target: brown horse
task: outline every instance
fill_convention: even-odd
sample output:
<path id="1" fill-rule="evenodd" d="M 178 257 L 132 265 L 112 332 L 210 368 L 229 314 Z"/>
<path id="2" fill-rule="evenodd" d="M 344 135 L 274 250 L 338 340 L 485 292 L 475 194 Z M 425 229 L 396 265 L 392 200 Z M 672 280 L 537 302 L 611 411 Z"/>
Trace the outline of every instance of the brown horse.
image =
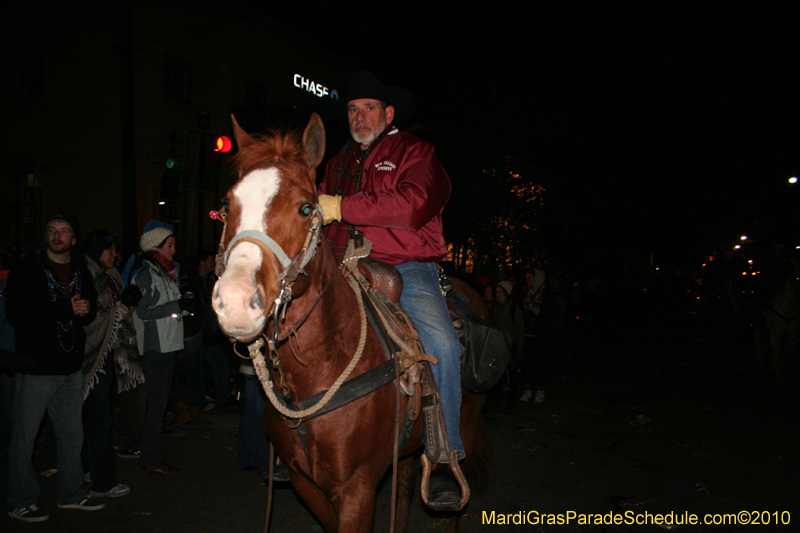
<path id="1" fill-rule="evenodd" d="M 778 387 L 782 389 L 788 360 L 792 349 L 800 340 L 800 262 L 792 258 L 792 269 L 781 289 L 771 296 L 764 307 L 758 311 L 754 328 L 754 341 L 756 356 L 762 371 L 770 376 Z"/>
<path id="2" fill-rule="evenodd" d="M 314 113 L 300 141 L 299 134 L 283 133 L 266 136 L 250 136 L 233 120 L 239 151 L 233 162 L 239 179 L 227 193 L 227 215 L 224 235 L 226 266 L 214 290 L 213 302 L 222 330 L 241 342 L 250 342 L 266 333 L 276 334 L 276 322 L 287 340 L 274 346 L 281 369 L 270 368 L 272 382 L 296 402 L 331 389 L 352 361 L 362 341 L 361 356 L 349 376 L 358 376 L 387 362 L 382 345 L 373 329 L 368 327 L 362 340 L 359 298 L 348 283 L 318 227 L 320 220 L 314 173 L 323 156 L 326 137 L 321 119 Z M 265 423 L 270 440 L 290 470 L 292 484 L 327 532 L 371 532 L 377 487 L 393 463 L 397 383 L 393 382 L 325 415 L 302 421 L 307 431 L 302 439 L 294 420 L 282 418 L 275 409 L 266 409 Z M 485 437 L 478 429 L 485 396 L 464 391 L 461 413 L 461 433 L 468 461 L 463 467 L 469 479 L 471 470 L 485 474 Z M 415 481 L 413 454 L 422 448 L 420 416 L 414 426 L 398 466 L 398 502 L 394 529 L 405 532 Z M 400 413 L 405 413 L 408 397 L 400 396 Z M 482 307 L 480 296 L 470 290 L 470 298 Z M 457 522 L 451 521 L 450 529 L 457 530 Z"/>

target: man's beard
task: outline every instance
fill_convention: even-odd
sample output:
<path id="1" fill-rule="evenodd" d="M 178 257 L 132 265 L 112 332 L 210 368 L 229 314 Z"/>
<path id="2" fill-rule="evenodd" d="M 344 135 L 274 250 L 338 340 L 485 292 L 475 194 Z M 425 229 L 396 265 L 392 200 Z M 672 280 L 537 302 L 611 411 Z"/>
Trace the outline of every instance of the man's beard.
<path id="1" fill-rule="evenodd" d="M 71 243 L 69 242 L 58 239 L 58 240 L 49 241 L 46 243 L 49 251 L 53 253 L 58 254 L 69 252 L 71 248 Z"/>
<path id="2" fill-rule="evenodd" d="M 351 129 L 351 136 L 357 143 L 362 144 L 370 144 L 375 141 L 380 134 L 386 129 L 387 125 L 384 119 L 378 125 L 377 129 L 370 131 L 363 131 L 360 133 L 353 132 Z"/>

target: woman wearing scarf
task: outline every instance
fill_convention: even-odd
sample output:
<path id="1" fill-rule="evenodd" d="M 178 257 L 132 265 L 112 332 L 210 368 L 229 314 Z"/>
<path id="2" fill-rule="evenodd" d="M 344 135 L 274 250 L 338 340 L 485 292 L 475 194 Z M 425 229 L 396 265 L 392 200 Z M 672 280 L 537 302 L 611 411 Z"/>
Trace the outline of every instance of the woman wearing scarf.
<path id="1" fill-rule="evenodd" d="M 143 365 L 147 386 L 147 404 L 140 467 L 149 474 L 178 474 L 180 470 L 166 463 L 163 457 L 163 442 L 162 438 L 164 419 L 178 354 L 184 347 L 183 316 L 193 311 L 194 299 L 181 297 L 178 281 L 179 265 L 173 262 L 176 251 L 176 240 L 169 228 L 159 227 L 144 233 L 139 241 L 143 255 L 142 267 L 131 282 L 142 291 L 142 298 L 134 314 L 139 350 L 143 357 Z"/>
<path id="2" fill-rule="evenodd" d="M 86 328 L 86 346 L 82 366 L 84 378 L 84 456 L 88 465 L 92 481 L 91 495 L 98 497 L 119 497 L 130 493 L 130 487 L 118 482 L 115 458 L 111 435 L 112 415 L 110 400 L 110 390 L 115 377 L 120 393 L 131 390 L 144 382 L 133 321 L 129 309 L 136 304 L 140 295 L 137 289 L 124 290 L 121 277 L 114 267 L 117 257 L 116 242 L 107 232 L 97 231 L 88 236 L 86 254 L 87 266 L 92 275 L 93 285 L 98 295 L 96 319 Z"/>

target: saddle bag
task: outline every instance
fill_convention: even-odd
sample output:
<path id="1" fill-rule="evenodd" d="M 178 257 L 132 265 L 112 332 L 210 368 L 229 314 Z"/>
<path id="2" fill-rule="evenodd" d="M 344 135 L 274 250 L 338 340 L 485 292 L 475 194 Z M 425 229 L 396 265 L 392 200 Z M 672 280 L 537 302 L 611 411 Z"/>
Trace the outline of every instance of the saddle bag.
<path id="1" fill-rule="evenodd" d="M 446 298 L 455 310 L 456 317 L 454 321 L 463 349 L 461 366 L 462 384 L 469 390 L 475 393 L 486 393 L 499 381 L 505 371 L 510 359 L 509 347 L 511 343 L 512 337 L 481 319 L 474 311 L 466 296 L 456 291 L 452 291 L 447 294 Z"/>

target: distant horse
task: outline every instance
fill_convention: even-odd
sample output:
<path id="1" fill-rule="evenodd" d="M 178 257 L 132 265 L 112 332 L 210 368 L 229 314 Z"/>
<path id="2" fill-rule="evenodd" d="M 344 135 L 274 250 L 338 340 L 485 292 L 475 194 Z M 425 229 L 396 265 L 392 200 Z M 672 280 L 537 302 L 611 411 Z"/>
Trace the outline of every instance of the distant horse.
<path id="1" fill-rule="evenodd" d="M 770 375 L 778 386 L 782 387 L 786 372 L 787 362 L 793 348 L 800 340 L 800 262 L 792 258 L 792 269 L 781 289 L 771 296 L 764 307 L 757 312 L 756 320 L 754 326 L 754 341 L 756 356 L 762 371 Z"/>
<path id="2" fill-rule="evenodd" d="M 387 362 L 380 339 L 370 326 L 360 335 L 363 320 L 358 295 L 348 283 L 324 237 L 319 234 L 320 214 L 315 184 L 315 170 L 324 154 L 325 134 L 321 119 L 314 113 L 303 134 L 279 133 L 267 136 L 249 135 L 232 119 L 239 151 L 234 160 L 238 180 L 228 192 L 226 226 L 223 237 L 226 258 L 224 271 L 216 285 L 212 301 L 224 333 L 246 344 L 280 330 L 283 340 L 270 355 L 270 376 L 276 387 L 296 403 L 329 390 L 345 375 L 357 351 L 361 357 L 347 376 L 359 376 Z M 264 421 L 271 441 L 290 471 L 292 484 L 327 532 L 370 532 L 372 526 L 377 487 L 393 463 L 397 395 L 396 381 L 324 415 L 304 420 L 283 417 L 268 407 Z M 485 475 L 486 442 L 479 417 L 486 397 L 464 391 L 461 413 L 461 433 L 468 463 L 463 468 L 469 479 L 470 465 Z M 398 500 L 395 531 L 405 531 L 414 487 L 415 470 L 412 454 L 421 449 L 421 415 L 414 425 L 398 466 Z M 409 398 L 401 395 L 399 412 L 405 413 Z M 483 305 L 475 291 L 469 295 L 476 305 Z M 457 522 L 451 520 L 450 528 L 457 531 Z"/>

